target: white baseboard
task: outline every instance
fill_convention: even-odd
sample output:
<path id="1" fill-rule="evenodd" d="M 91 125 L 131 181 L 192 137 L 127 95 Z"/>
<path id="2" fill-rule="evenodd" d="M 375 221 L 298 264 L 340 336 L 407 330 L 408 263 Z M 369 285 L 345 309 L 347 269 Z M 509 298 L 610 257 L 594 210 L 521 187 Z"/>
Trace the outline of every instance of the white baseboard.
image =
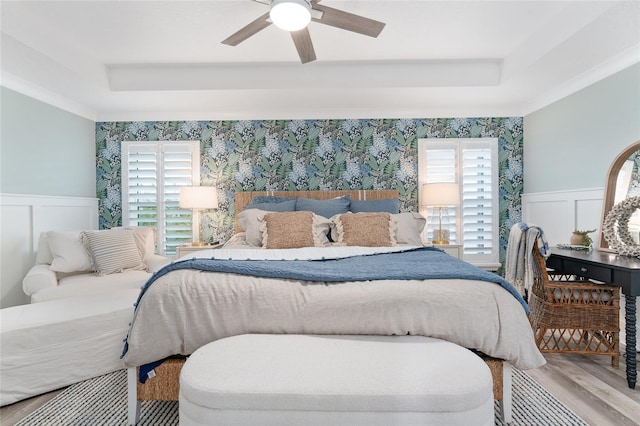
<path id="1" fill-rule="evenodd" d="M 14 194 L 0 194 L 0 230 L 2 237 L 0 241 L 1 268 L 0 295 L 0 308 L 22 304 L 30 302 L 22 290 L 22 279 L 34 262 L 40 233 L 52 230 L 69 230 L 98 229 L 98 200 L 94 198 L 49 196 Z"/>

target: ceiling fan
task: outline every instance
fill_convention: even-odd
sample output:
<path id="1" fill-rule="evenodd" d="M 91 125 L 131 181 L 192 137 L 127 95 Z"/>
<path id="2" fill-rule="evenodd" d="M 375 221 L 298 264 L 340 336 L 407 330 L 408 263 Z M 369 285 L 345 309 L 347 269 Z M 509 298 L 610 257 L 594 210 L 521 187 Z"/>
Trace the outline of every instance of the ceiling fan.
<path id="1" fill-rule="evenodd" d="M 312 21 L 376 38 L 385 26 L 385 23 L 319 4 L 321 0 L 252 0 L 270 6 L 270 11 L 259 17 L 221 42 L 231 46 L 235 46 L 267 27 L 273 23 L 277 26 L 290 32 L 302 64 L 315 60 L 316 57 L 307 24 Z M 292 25 L 287 19 L 294 20 L 299 19 Z"/>

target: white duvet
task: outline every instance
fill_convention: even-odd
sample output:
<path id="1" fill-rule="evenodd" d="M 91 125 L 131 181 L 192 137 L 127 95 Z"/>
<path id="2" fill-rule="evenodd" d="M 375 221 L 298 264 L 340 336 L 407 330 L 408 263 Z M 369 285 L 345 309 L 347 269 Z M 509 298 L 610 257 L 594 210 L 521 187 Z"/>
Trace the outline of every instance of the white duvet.
<path id="1" fill-rule="evenodd" d="M 483 281 L 453 279 L 411 280 L 383 280 L 326 284 L 303 281 L 262 278 L 225 273 L 177 270 L 158 278 L 139 302 L 128 337 L 128 349 L 123 359 L 128 366 L 138 366 L 178 354 L 187 355 L 209 342 L 226 337 L 247 333 L 417 335 L 440 338 L 510 362 L 519 369 L 535 368 L 546 363 L 534 342 L 533 333 L 523 307 L 508 291 L 496 284 Z M 293 250 L 225 249 L 198 252 L 187 257 L 208 257 L 242 259 L 299 259 L 330 258 L 390 250 L 383 248 L 331 247 Z M 390 248 L 396 251 L 404 248 Z"/>

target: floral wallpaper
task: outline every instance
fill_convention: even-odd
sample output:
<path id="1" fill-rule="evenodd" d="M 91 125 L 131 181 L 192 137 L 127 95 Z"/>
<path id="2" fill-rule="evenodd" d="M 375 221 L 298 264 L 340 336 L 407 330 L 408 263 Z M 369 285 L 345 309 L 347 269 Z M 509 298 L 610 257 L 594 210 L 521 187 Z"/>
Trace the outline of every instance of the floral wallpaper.
<path id="1" fill-rule="evenodd" d="M 510 227 L 521 220 L 521 196 L 523 188 L 523 142 L 522 117 L 503 118 L 374 119 L 290 120 L 105 122 L 96 123 L 97 196 L 99 200 L 99 220 L 101 229 L 121 225 L 121 204 L 120 143 L 124 141 L 199 140 L 201 156 L 201 184 L 218 187 L 220 207 L 216 212 L 203 215 L 203 238 L 226 239 L 234 233 L 234 195 L 236 191 L 255 190 L 397 189 L 400 195 L 402 211 L 417 210 L 418 195 L 417 176 L 417 139 L 422 138 L 462 138 L 497 137 L 499 141 L 500 231 L 501 257 L 503 261 Z"/>

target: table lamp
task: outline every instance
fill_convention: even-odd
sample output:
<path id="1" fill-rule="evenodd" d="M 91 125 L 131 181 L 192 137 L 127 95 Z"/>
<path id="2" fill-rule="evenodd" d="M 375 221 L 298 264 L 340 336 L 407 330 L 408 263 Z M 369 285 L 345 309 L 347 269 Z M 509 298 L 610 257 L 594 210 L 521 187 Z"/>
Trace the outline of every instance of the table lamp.
<path id="1" fill-rule="evenodd" d="M 214 209 L 218 207 L 217 191 L 215 187 L 207 186 L 184 186 L 180 188 L 179 208 L 191 209 L 193 213 L 193 220 L 197 227 L 196 239 L 191 244 L 195 246 L 206 246 L 208 243 L 200 241 L 200 230 L 201 226 L 200 222 L 199 213 L 201 210 Z"/>
<path id="2" fill-rule="evenodd" d="M 448 233 L 449 232 L 442 229 L 442 209 L 451 206 L 455 206 L 459 204 L 460 200 L 459 191 L 459 187 L 457 183 L 449 182 L 439 182 L 435 183 L 428 183 L 423 185 L 423 199 L 425 200 L 425 204 L 439 209 L 439 226 L 438 230 L 434 230 L 433 244 L 449 244 Z"/>

